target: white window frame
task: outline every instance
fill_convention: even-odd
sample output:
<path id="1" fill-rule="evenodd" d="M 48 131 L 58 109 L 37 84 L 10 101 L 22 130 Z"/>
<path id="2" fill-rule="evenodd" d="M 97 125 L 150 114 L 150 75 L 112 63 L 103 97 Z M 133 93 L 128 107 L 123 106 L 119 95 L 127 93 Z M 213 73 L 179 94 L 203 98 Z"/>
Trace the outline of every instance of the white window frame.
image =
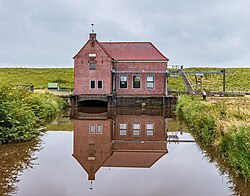
<path id="1" fill-rule="evenodd" d="M 103 125 L 99 124 L 97 124 L 96 127 L 96 133 L 98 134 L 102 134 L 103 132 Z M 98 131 L 98 127 L 101 127 L 101 132 Z"/>
<path id="2" fill-rule="evenodd" d="M 97 80 L 97 89 L 103 89 L 103 80 Z M 100 88 L 98 87 L 98 83 L 99 81 L 102 82 L 102 88 Z"/>
<path id="3" fill-rule="evenodd" d="M 119 88 L 122 89 L 128 89 L 128 76 L 126 75 L 119 75 Z M 126 77 L 127 87 L 125 88 L 121 88 L 121 77 Z"/>
<path id="4" fill-rule="evenodd" d="M 90 89 L 96 89 L 96 81 L 94 80 L 90 80 Z M 95 85 L 94 84 L 95 88 L 91 88 L 91 82 L 93 81 Z"/>
<path id="5" fill-rule="evenodd" d="M 95 134 L 96 130 L 96 128 L 95 124 L 89 124 L 89 134 Z M 92 132 L 91 127 L 94 127 L 94 132 Z"/>
<path id="6" fill-rule="evenodd" d="M 132 123 L 132 135 L 136 137 L 140 136 L 141 134 L 141 124 L 139 123 Z M 139 134 L 137 135 L 133 134 L 135 133 L 133 132 L 138 130 L 139 132 Z M 139 129 L 135 129 L 134 126 L 135 125 L 139 125 Z"/>
<path id="7" fill-rule="evenodd" d="M 153 75 L 146 75 L 146 87 L 145 85 L 146 89 L 154 89 L 155 87 L 155 76 Z M 153 87 L 149 87 L 147 86 L 148 82 L 151 83 L 153 83 Z M 153 81 L 148 81 L 148 77 L 153 77 Z"/>
<path id="8" fill-rule="evenodd" d="M 155 124 L 152 122 L 148 122 L 148 124 L 147 122 L 145 126 L 146 130 L 146 136 L 150 137 L 154 136 Z M 148 125 L 153 125 L 153 128 L 152 129 L 148 129 Z M 150 135 L 149 136 L 148 131 L 152 131 L 152 135 Z"/>
<path id="9" fill-rule="evenodd" d="M 119 130 L 118 128 L 119 132 L 119 136 L 127 136 L 127 129 L 128 127 L 127 123 L 119 123 Z M 125 129 L 121 129 L 121 125 L 125 125 L 127 127 Z M 125 131 L 125 134 L 121 134 L 121 131 Z"/>
<path id="10" fill-rule="evenodd" d="M 142 87 L 142 76 L 139 74 L 134 74 L 136 75 L 132 75 L 132 85 L 132 89 L 141 89 Z M 140 88 L 134 88 L 134 80 L 133 79 L 135 76 L 139 76 L 140 78 Z"/>

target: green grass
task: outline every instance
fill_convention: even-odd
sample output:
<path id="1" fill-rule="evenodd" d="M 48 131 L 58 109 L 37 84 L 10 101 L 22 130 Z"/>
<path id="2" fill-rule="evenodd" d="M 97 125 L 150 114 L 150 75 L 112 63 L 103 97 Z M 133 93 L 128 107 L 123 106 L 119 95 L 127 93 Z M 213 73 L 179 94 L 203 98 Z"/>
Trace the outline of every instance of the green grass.
<path id="1" fill-rule="evenodd" d="M 226 74 L 226 91 L 230 92 L 232 91 L 237 92 L 241 91 L 245 92 L 249 92 L 250 90 L 250 68 L 226 68 L 226 72 L 235 72 L 232 74 Z M 202 82 L 202 89 L 204 88 L 208 91 L 222 91 L 223 74 L 207 74 L 203 77 Z M 187 68 L 186 71 L 218 71 L 222 70 L 222 68 Z M 192 80 L 193 84 L 196 84 L 195 78 L 194 74 L 189 74 L 190 79 Z"/>
<path id="2" fill-rule="evenodd" d="M 185 91 L 186 89 L 186 88 L 185 84 L 184 84 L 181 76 L 177 76 L 179 77 L 169 77 L 168 80 L 168 86 L 170 90 L 179 91 Z"/>
<path id="3" fill-rule="evenodd" d="M 209 101 L 201 101 L 201 97 L 187 96 L 180 96 L 178 104 L 176 108 L 176 114 L 179 119 L 184 120 L 191 129 L 193 134 L 202 139 L 202 142 L 218 154 L 218 156 L 222 161 L 229 165 L 236 175 L 243 175 L 246 180 L 250 180 L 250 109 L 250 99 L 243 97 L 230 99 L 226 98 L 215 100 L 213 99 Z"/>
<path id="4" fill-rule="evenodd" d="M 60 88 L 66 88 L 71 89 L 73 88 L 74 72 L 74 68 L 0 68 L 0 84 L 4 83 L 12 85 L 20 85 L 25 84 L 34 85 L 36 89 L 46 89 L 49 82 L 60 82 Z M 226 74 L 226 91 L 250 91 L 250 68 L 227 68 L 226 71 L 233 71 L 235 74 Z M 222 91 L 222 75 L 212 74 L 208 75 L 205 75 L 203 79 L 203 88 L 205 88 L 209 91 Z M 176 77 L 168 77 L 168 85 L 170 90 L 179 91 L 185 91 L 185 86 L 180 76 Z M 223 68 L 187 68 L 186 71 L 219 71 Z M 194 74 L 189 74 L 190 77 L 194 84 L 196 83 Z"/>
<path id="5" fill-rule="evenodd" d="M 7 83 L 5 84 L 12 85 L 25 85 L 23 84 L 33 85 L 37 89 L 43 89 L 47 88 L 47 84 L 50 82 L 57 82 L 60 84 L 60 88 L 73 88 L 73 79 L 74 69 L 72 68 L 0 68 L 0 84 Z"/>

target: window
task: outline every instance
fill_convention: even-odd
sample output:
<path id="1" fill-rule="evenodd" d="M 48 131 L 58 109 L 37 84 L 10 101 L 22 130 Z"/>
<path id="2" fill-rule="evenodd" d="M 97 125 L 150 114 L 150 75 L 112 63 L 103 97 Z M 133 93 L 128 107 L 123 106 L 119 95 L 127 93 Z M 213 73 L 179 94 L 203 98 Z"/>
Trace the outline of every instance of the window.
<path id="1" fill-rule="evenodd" d="M 127 76 L 120 76 L 120 88 L 127 88 Z"/>
<path id="2" fill-rule="evenodd" d="M 95 70 L 96 62 L 95 58 L 96 60 L 96 54 L 89 54 L 89 62 L 88 60 L 89 64 L 89 70 Z"/>
<path id="3" fill-rule="evenodd" d="M 127 124 L 123 123 L 119 124 L 119 135 L 122 136 L 126 136 L 127 134 Z"/>
<path id="4" fill-rule="evenodd" d="M 91 81 L 91 89 L 95 89 L 95 81 Z"/>
<path id="5" fill-rule="evenodd" d="M 97 134 L 102 134 L 103 132 L 103 126 L 101 125 L 97 125 Z"/>
<path id="6" fill-rule="evenodd" d="M 90 126 L 89 124 L 89 133 L 91 134 L 95 134 L 95 125 L 91 124 Z"/>
<path id="7" fill-rule="evenodd" d="M 140 124 L 135 123 L 134 125 L 133 123 L 133 136 L 139 136 L 140 134 Z"/>
<path id="8" fill-rule="evenodd" d="M 102 81 L 98 81 L 98 89 L 102 89 Z"/>
<path id="9" fill-rule="evenodd" d="M 133 76 L 133 88 L 140 88 L 140 86 L 141 76 Z"/>
<path id="10" fill-rule="evenodd" d="M 146 123 L 146 135 L 149 136 L 153 136 L 154 128 L 154 124 L 152 123 Z"/>
<path id="11" fill-rule="evenodd" d="M 153 89 L 154 87 L 154 76 L 147 76 L 146 79 L 146 88 L 149 89 Z"/>
<path id="12" fill-rule="evenodd" d="M 89 63 L 89 70 L 95 70 L 95 63 Z"/>

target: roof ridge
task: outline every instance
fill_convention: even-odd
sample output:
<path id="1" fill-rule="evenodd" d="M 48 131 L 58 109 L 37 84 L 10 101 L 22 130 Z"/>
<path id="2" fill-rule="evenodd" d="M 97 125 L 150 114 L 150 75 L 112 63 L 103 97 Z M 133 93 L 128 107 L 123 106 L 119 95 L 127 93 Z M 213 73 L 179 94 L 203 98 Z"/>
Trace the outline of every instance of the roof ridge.
<path id="1" fill-rule="evenodd" d="M 141 41 L 115 41 L 107 42 L 109 41 L 106 41 L 102 42 L 98 42 L 101 44 L 113 44 L 111 43 L 117 44 L 122 43 L 120 44 L 127 43 L 129 44 L 132 43 L 130 44 L 135 43 L 147 43 L 152 44 L 152 43 L 148 41 L 142 42 L 144 41 L 139 42 Z"/>

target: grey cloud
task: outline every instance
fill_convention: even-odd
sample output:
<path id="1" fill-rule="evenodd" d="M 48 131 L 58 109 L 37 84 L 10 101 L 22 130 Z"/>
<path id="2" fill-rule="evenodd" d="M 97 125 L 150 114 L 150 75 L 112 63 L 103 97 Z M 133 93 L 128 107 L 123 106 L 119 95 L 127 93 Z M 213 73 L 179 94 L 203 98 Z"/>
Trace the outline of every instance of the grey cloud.
<path id="1" fill-rule="evenodd" d="M 250 32 L 250 13 L 248 9 L 250 2 L 247 0 L 236 1 L 232 0 L 216 0 L 212 1 L 198 0 L 191 0 L 187 1 L 179 0 L 140 0 L 134 1 L 130 0 L 124 1 L 112 0 L 108 1 L 94 0 L 45 0 L 41 1 L 23 0 L 0 0 L 0 65 L 11 65 L 58 66 L 72 67 L 72 57 L 82 46 L 87 41 L 91 23 L 95 22 L 95 29 L 99 40 L 110 41 L 152 41 L 164 54 L 170 58 L 170 63 L 178 63 L 190 66 L 234 66 L 238 65 L 250 67 L 249 61 L 250 55 L 250 40 L 249 36 Z"/>

